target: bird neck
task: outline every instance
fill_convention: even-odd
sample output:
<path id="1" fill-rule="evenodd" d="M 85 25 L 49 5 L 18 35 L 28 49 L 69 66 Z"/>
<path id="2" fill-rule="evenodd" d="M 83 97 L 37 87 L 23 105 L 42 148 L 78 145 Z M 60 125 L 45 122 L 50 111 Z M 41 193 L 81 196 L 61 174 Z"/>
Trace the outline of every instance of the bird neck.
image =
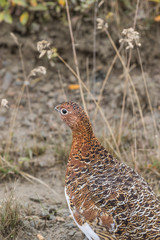
<path id="1" fill-rule="evenodd" d="M 86 141 L 86 143 L 91 141 L 91 140 L 94 135 L 91 124 L 89 121 L 82 122 L 80 121 L 77 125 L 75 129 L 72 129 L 72 132 L 73 142 L 79 142 L 79 144 L 82 143 L 84 144 Z"/>
<path id="2" fill-rule="evenodd" d="M 82 125 L 80 129 L 77 128 L 76 131 L 72 131 L 72 141 L 71 152 L 73 153 L 77 153 L 77 151 L 80 151 L 85 152 L 83 151 L 89 150 L 91 145 L 95 143 L 92 142 L 97 141 L 97 140 L 93 132 L 92 127 L 91 125 L 86 128 L 86 124 L 84 128 L 83 129 Z"/>

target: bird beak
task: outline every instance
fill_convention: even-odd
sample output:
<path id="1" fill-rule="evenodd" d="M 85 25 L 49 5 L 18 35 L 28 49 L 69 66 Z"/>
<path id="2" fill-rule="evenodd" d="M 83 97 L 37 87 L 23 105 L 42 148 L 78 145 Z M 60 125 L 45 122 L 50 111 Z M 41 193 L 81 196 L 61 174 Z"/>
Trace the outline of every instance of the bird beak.
<path id="1" fill-rule="evenodd" d="M 55 108 L 56 111 L 60 112 L 60 106 L 58 104 Z"/>

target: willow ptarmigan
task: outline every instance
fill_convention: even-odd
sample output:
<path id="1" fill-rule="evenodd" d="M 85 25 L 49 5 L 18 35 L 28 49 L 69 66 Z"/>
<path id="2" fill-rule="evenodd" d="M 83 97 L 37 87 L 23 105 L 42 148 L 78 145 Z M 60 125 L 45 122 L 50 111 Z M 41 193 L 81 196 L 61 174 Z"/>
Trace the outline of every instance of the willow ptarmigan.
<path id="1" fill-rule="evenodd" d="M 132 169 L 114 158 L 110 154 L 100 143 L 94 135 L 91 124 L 88 117 L 82 108 L 74 102 L 65 102 L 55 108 L 59 113 L 64 122 L 71 128 L 73 139 L 67 167 L 65 182 L 65 193 L 67 202 L 72 216 L 77 225 L 89 240 L 111 240 L 115 239 L 122 240 L 135 240 L 139 239 L 144 240 L 160 240 L 160 203 L 151 189 L 142 177 L 141 177 Z"/>

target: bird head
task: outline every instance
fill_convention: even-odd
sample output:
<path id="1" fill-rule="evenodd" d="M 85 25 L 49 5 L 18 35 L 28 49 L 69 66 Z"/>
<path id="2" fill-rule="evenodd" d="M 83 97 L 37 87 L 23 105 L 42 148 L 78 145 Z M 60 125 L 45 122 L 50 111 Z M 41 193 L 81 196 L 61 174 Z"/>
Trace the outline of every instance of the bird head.
<path id="1" fill-rule="evenodd" d="M 72 102 L 65 102 L 55 107 L 56 108 L 54 109 L 58 111 L 60 115 L 62 120 L 71 128 L 73 132 L 82 133 L 85 131 L 91 132 L 92 130 L 92 128 L 88 117 L 84 110 L 76 103 Z"/>

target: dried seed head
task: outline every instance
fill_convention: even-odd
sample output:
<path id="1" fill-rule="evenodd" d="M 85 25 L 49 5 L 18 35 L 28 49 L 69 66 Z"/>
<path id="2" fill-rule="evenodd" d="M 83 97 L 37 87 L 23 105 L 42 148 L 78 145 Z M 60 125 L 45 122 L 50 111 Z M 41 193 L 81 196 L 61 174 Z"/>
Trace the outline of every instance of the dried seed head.
<path id="1" fill-rule="evenodd" d="M 135 44 L 136 46 L 140 47 L 141 46 L 140 39 L 139 33 L 132 28 L 127 28 L 129 29 L 123 29 L 122 34 L 124 37 L 119 40 L 120 43 L 124 43 L 127 44 L 126 50 L 131 49 L 133 49 Z"/>
<path id="2" fill-rule="evenodd" d="M 37 43 L 37 48 L 38 52 L 41 52 L 43 50 L 49 50 L 50 46 L 50 43 L 48 41 L 44 40 L 40 41 Z"/>
<path id="3" fill-rule="evenodd" d="M 42 50 L 39 56 L 39 58 L 41 58 L 45 55 L 47 51 L 46 50 Z"/>
<path id="4" fill-rule="evenodd" d="M 102 29 L 104 25 L 104 20 L 100 18 L 97 18 L 97 29 Z"/>
<path id="5" fill-rule="evenodd" d="M 108 23 L 105 23 L 103 19 L 99 18 L 97 18 L 97 29 L 101 29 L 106 28 L 107 30 L 108 26 Z"/>
<path id="6" fill-rule="evenodd" d="M 6 99 L 2 99 L 1 102 L 1 106 L 4 107 L 9 108 L 8 104 L 8 100 Z"/>
<path id="7" fill-rule="evenodd" d="M 37 43 L 37 49 L 40 54 L 39 58 L 43 57 L 47 52 L 50 48 L 50 43 L 48 41 L 44 40 L 40 41 Z"/>
<path id="8" fill-rule="evenodd" d="M 35 68 L 30 72 L 29 77 L 29 78 L 34 77 L 38 77 L 44 75 L 46 75 L 46 68 L 42 66 L 38 66 L 40 67 Z"/>

